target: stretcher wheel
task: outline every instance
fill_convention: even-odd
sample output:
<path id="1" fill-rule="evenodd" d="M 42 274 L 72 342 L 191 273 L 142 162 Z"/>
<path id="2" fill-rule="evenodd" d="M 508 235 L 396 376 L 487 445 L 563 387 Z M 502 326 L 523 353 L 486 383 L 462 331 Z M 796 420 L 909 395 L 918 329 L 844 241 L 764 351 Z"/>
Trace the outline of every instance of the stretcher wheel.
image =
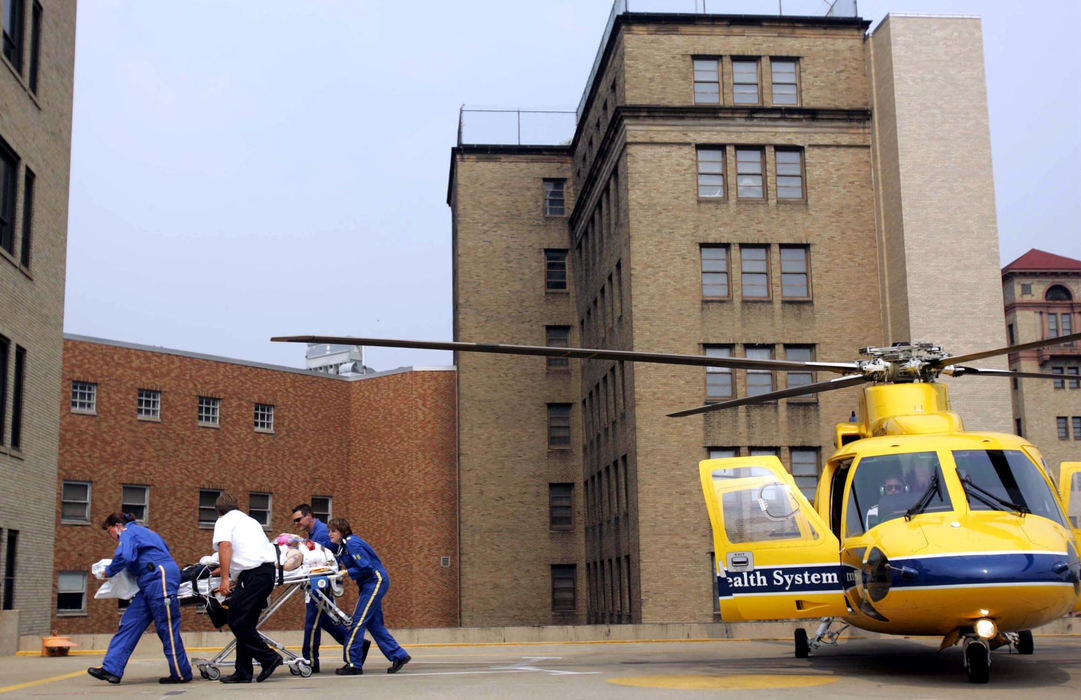
<path id="1" fill-rule="evenodd" d="M 288 667 L 291 675 L 298 676 L 302 673 L 301 672 L 298 667 L 299 664 L 290 664 Z"/>
<path id="2" fill-rule="evenodd" d="M 219 680 L 221 675 L 220 669 L 218 667 L 211 665 L 205 666 L 205 678 L 212 681 Z"/>
<path id="3" fill-rule="evenodd" d="M 302 662 L 295 664 L 298 674 L 303 678 L 309 678 L 312 674 L 312 668 L 309 664 Z"/>
<path id="4" fill-rule="evenodd" d="M 205 679 L 209 680 L 209 676 L 205 668 L 200 666 L 198 669 L 200 674 L 203 679 Z"/>

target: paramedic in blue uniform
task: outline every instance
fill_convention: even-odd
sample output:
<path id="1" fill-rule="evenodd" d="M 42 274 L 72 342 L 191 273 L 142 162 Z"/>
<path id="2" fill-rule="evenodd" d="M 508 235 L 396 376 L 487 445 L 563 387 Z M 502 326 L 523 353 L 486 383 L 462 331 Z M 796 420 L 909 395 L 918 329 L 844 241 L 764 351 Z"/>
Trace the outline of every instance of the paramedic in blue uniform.
<path id="1" fill-rule="evenodd" d="M 389 587 L 389 575 L 371 546 L 353 533 L 347 520 L 342 517 L 329 520 L 328 527 L 330 539 L 337 547 L 337 555 L 341 563 L 358 585 L 359 593 L 358 601 L 353 614 L 353 619 L 343 651 L 345 665 L 335 672 L 339 675 L 363 675 L 364 651 L 363 644 L 365 628 L 369 631 L 380 650 L 391 663 L 386 673 L 396 673 L 411 660 L 410 656 L 396 641 L 384 625 L 382 600 Z"/>
<path id="2" fill-rule="evenodd" d="M 253 674 L 253 659 L 260 663 L 262 669 L 255 681 L 262 682 L 283 662 L 281 656 L 267 645 L 256 628 L 262 611 L 267 607 L 267 599 L 273 590 L 275 578 L 275 552 L 262 527 L 256 520 L 238 509 L 236 498 L 225 491 L 215 501 L 215 508 L 219 516 L 214 526 L 213 545 L 218 552 L 221 574 L 220 593 L 229 597 L 227 621 L 236 641 L 234 673 L 219 680 L 224 683 L 251 683 Z"/>
<path id="3" fill-rule="evenodd" d="M 302 656 L 310 661 L 313 673 L 320 673 L 319 652 L 322 630 L 326 630 L 338 643 L 344 646 L 348 630 L 331 619 L 314 600 L 309 598 L 306 605 L 306 610 Z M 331 542 L 326 524 L 314 516 L 310 504 L 304 503 L 294 507 L 292 515 L 293 522 L 305 529 L 308 539 L 334 552 L 338 548 Z M 362 659 L 366 657 L 371 641 L 364 639 L 362 654 Z M 328 589 L 323 592 L 333 598 L 333 593 Z"/>
<path id="4" fill-rule="evenodd" d="M 181 572 L 169 553 L 169 548 L 160 535 L 136 523 L 133 514 L 111 513 L 101 526 L 119 544 L 105 573 L 111 577 L 126 569 L 138 583 L 139 591 L 131 600 L 120 621 L 118 630 L 111 640 L 102 666 L 87 668 L 91 676 L 114 684 L 119 683 L 129 658 L 143 633 L 152 621 L 162 643 L 169 670 L 169 676 L 160 678 L 159 682 L 165 684 L 190 682 L 192 673 L 180 634 L 181 619 L 177 595 Z"/>

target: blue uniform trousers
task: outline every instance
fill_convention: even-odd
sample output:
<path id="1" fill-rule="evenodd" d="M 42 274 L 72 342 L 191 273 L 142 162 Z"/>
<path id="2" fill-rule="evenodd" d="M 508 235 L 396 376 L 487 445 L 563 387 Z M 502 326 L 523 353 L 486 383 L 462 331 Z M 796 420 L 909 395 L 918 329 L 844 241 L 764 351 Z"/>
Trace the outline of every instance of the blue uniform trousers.
<path id="1" fill-rule="evenodd" d="M 121 618 L 119 629 L 110 642 L 102 667 L 106 671 L 121 678 L 129 658 L 143 633 L 152 621 L 161 641 L 171 677 L 189 679 L 193 676 L 180 634 L 181 615 L 175 589 L 180 576 L 177 570 L 172 586 L 167 585 L 166 568 L 159 566 L 157 572 L 140 578 L 140 591 L 133 598 Z"/>
<path id="2" fill-rule="evenodd" d="M 362 668 L 363 664 L 362 656 L 363 648 L 364 632 L 366 628 L 385 657 L 392 662 L 409 656 L 407 652 L 400 646 L 385 627 L 381 602 L 389 586 L 389 578 L 385 572 L 376 569 L 372 577 L 364 581 L 358 581 L 359 597 L 353 615 L 353 623 L 348 632 L 348 640 L 344 645 L 343 656 L 347 665 L 356 668 Z"/>
<path id="3" fill-rule="evenodd" d="M 302 656 L 310 661 L 314 669 L 319 667 L 319 649 L 321 638 L 321 631 L 325 629 L 339 644 L 344 644 L 349 630 L 333 621 L 317 604 L 314 599 L 308 601 L 306 605 L 305 627 Z"/>

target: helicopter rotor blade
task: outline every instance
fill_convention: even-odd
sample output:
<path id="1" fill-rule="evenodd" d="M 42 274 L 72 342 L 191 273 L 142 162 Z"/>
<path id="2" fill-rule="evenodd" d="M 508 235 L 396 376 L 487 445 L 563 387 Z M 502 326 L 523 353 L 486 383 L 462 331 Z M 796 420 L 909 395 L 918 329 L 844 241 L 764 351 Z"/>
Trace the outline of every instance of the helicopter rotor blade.
<path id="1" fill-rule="evenodd" d="M 951 365 L 942 369 L 942 373 L 951 376 L 984 376 L 1028 378 L 1067 379 L 1070 375 L 1035 372 L 1029 372 L 1010 370 L 979 368 L 964 366 Z"/>
<path id="2" fill-rule="evenodd" d="M 748 396 L 669 413 L 667 417 L 682 417 L 721 410 L 748 404 L 767 402 L 777 399 L 836 390 L 858 385 L 867 382 L 872 381 L 872 377 L 864 375 L 849 375 L 825 381 L 752 396 Z"/>
<path id="3" fill-rule="evenodd" d="M 462 342 L 401 340 L 389 339 L 319 336 L 304 336 L 283 336 L 270 338 L 274 342 L 355 345 L 439 350 L 553 357 L 592 360 L 608 360 L 760 370 L 827 371 L 842 374 L 858 371 L 861 367 L 855 362 L 810 362 L 713 357 L 702 355 L 692 355 L 619 350 Z"/>
<path id="4" fill-rule="evenodd" d="M 960 355 L 944 357 L 932 363 L 940 368 L 948 365 L 957 365 L 984 358 L 1028 350 L 1068 343 L 1081 340 L 1081 332 L 1004 347 L 996 349 Z"/>

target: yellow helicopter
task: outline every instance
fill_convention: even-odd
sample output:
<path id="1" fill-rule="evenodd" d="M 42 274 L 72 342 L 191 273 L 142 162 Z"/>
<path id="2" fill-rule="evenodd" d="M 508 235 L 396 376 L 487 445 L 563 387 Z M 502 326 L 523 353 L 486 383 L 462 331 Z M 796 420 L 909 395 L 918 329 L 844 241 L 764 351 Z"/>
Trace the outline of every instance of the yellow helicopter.
<path id="1" fill-rule="evenodd" d="M 699 474 L 713 531 L 721 618 L 727 621 L 821 618 L 813 638 L 803 628 L 795 631 L 795 655 L 801 658 L 836 639 L 849 625 L 880 633 L 942 636 L 941 649 L 961 642 L 967 679 L 978 684 L 989 681 L 992 649 L 1008 645 L 1023 655 L 1035 651 L 1031 629 L 1081 609 L 1081 514 L 1068 517 L 1071 493 L 1081 499 L 1081 462 L 1063 462 L 1058 485 L 1036 446 L 1017 435 L 965 431 L 960 415 L 950 410 L 947 387 L 936 380 L 940 375 L 1057 378 L 1062 375 L 971 367 L 969 361 L 1081 340 L 1081 332 L 987 351 L 952 356 L 931 343 L 907 343 L 861 349 L 862 359 L 852 362 L 801 362 L 600 349 L 311 336 L 277 337 L 274 341 L 377 346 L 756 369 L 829 371 L 841 375 L 829 380 L 674 412 L 673 418 L 865 384 L 852 420 L 835 426 L 835 451 L 825 462 L 812 507 L 775 455 L 701 460 Z M 845 626 L 830 631 L 837 617 Z"/>

